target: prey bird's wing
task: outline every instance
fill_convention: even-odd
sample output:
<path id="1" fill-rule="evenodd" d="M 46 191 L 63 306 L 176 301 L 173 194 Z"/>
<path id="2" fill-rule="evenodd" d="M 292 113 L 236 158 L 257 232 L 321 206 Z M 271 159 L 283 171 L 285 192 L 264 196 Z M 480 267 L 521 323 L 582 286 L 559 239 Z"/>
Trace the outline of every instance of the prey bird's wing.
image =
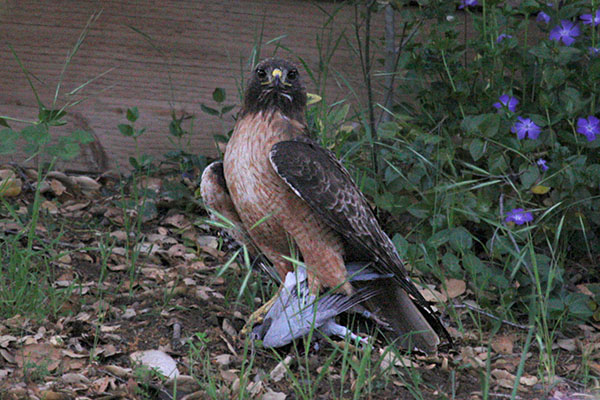
<path id="1" fill-rule="evenodd" d="M 286 275 L 284 285 L 276 301 L 266 315 L 263 323 L 252 329 L 256 339 L 262 340 L 265 347 L 281 347 L 300 337 L 305 337 L 313 329 L 320 329 L 331 324 L 337 326 L 334 322 L 334 318 L 341 313 L 345 312 L 377 295 L 382 291 L 376 286 L 363 287 L 350 296 L 339 293 L 329 293 L 319 297 L 310 294 L 305 270 L 299 266 L 295 272 L 290 272 Z M 361 264 L 353 266 L 356 273 L 348 279 L 352 280 L 373 281 L 384 278 L 370 269 L 368 265 Z"/>

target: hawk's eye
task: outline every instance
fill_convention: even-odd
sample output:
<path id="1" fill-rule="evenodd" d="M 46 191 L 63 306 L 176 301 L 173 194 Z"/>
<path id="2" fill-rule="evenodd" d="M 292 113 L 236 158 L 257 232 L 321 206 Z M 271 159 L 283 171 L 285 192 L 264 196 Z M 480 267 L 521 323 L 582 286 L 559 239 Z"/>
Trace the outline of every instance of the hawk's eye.
<path id="1" fill-rule="evenodd" d="M 298 75 L 298 71 L 296 69 L 292 69 L 294 70 L 289 71 L 287 75 L 287 78 L 291 81 L 295 80 L 296 79 Z"/>
<path id="2" fill-rule="evenodd" d="M 259 79 L 262 80 L 266 79 L 267 75 L 266 71 L 264 69 L 260 68 L 256 70 L 256 73 Z"/>

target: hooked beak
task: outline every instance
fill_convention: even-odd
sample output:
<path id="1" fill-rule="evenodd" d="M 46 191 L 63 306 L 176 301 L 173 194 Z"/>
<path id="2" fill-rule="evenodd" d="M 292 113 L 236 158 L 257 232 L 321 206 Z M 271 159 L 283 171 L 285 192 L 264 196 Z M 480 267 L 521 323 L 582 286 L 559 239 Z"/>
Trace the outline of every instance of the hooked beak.
<path id="1" fill-rule="evenodd" d="M 280 86 L 285 83 L 283 79 L 283 73 L 279 68 L 275 68 L 272 72 L 272 79 L 271 83 L 277 86 Z"/>

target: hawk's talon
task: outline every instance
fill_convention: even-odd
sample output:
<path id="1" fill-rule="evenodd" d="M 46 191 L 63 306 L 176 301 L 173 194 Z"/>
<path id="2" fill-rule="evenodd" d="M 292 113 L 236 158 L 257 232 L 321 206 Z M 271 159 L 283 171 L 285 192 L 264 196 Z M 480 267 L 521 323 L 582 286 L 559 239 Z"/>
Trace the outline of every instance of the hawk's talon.
<path id="1" fill-rule="evenodd" d="M 275 302 L 277 298 L 277 294 L 270 299 L 270 300 L 266 302 L 259 308 L 251 314 L 248 320 L 240 332 L 244 336 L 252 335 L 254 326 L 263 322 L 264 318 Z"/>

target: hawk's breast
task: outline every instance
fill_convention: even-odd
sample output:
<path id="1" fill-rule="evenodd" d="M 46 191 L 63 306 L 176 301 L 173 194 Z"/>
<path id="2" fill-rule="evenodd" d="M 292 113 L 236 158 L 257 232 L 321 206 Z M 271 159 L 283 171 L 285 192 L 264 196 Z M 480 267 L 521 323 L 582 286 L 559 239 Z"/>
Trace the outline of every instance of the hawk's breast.
<path id="1" fill-rule="evenodd" d="M 281 210 L 282 202 L 289 198 L 290 190 L 283 180 L 274 172 L 269 160 L 269 152 L 274 144 L 283 140 L 289 140 L 300 133 L 301 125 L 288 119 L 277 112 L 264 114 L 260 112 L 253 115 L 247 115 L 237 123 L 232 136 L 227 146 L 224 158 L 224 170 L 226 182 L 236 209 L 246 227 L 254 227 L 248 231 L 252 238 L 258 243 L 268 241 L 271 246 L 287 251 L 289 247 L 285 231 L 279 222 L 278 214 Z"/>

